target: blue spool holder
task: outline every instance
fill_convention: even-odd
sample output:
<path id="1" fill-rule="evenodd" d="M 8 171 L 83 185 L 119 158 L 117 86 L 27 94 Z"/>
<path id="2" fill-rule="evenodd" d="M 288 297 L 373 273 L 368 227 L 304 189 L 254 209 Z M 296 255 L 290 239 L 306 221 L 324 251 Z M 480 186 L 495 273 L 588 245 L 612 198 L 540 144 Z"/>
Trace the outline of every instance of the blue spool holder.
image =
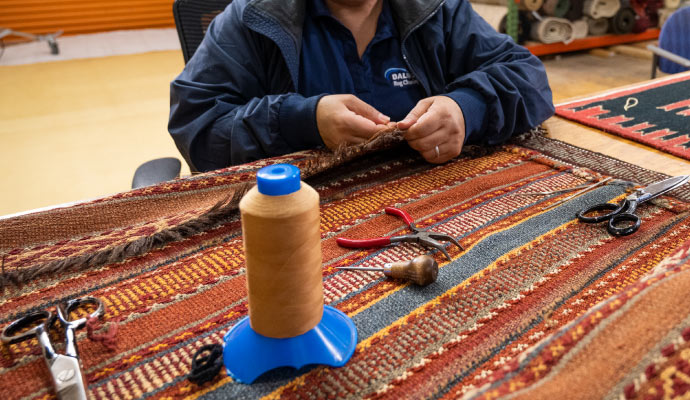
<path id="1" fill-rule="evenodd" d="M 298 336 L 287 338 L 277 338 L 267 337 L 257 333 L 251 328 L 249 316 L 244 317 L 225 334 L 224 339 L 223 359 L 228 375 L 242 383 L 251 383 L 264 373 L 279 367 L 293 367 L 298 369 L 307 365 L 320 364 L 338 367 L 345 365 L 354 352 L 357 341 L 356 327 L 350 318 L 340 311 L 329 306 L 324 306 L 322 319 L 314 328 Z M 300 171 L 297 167 L 287 164 L 277 164 L 260 169 L 257 173 L 257 184 L 259 192 L 265 195 L 276 196 L 292 193 L 301 188 Z"/>

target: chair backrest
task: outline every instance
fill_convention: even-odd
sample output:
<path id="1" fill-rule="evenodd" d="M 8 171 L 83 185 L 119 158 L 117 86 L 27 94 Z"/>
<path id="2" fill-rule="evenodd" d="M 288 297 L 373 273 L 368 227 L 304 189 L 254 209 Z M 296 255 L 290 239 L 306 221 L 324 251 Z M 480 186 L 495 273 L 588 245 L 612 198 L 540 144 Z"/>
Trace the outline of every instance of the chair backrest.
<path id="1" fill-rule="evenodd" d="M 690 6 L 686 6 L 678 9 L 670 15 L 662 27 L 659 37 L 659 47 L 663 49 L 685 58 L 690 59 Z M 663 57 L 659 59 L 659 69 L 664 72 L 674 74 L 688 69 Z"/>
<path id="2" fill-rule="evenodd" d="M 173 15 L 182 49 L 185 65 L 190 59 L 202 41 L 208 26 L 215 16 L 222 12 L 233 0 L 175 0 L 173 4 Z"/>

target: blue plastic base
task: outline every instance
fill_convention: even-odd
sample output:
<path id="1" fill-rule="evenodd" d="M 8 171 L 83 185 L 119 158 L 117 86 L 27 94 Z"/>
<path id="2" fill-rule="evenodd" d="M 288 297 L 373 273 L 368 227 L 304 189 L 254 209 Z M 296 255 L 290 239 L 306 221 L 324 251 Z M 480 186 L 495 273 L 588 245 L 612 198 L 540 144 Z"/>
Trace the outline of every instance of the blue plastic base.
<path id="1" fill-rule="evenodd" d="M 311 330 L 301 335 L 290 338 L 271 338 L 258 334 L 251 328 L 249 317 L 245 317 L 232 327 L 224 337 L 224 345 L 223 358 L 227 373 L 234 379 L 243 383 L 251 383 L 262 374 L 270 370 L 285 366 L 299 368 L 311 364 L 322 364 L 337 367 L 344 366 L 353 354 L 357 341 L 357 333 L 355 325 L 350 318 L 340 311 L 329 306 L 324 306 L 322 320 Z"/>

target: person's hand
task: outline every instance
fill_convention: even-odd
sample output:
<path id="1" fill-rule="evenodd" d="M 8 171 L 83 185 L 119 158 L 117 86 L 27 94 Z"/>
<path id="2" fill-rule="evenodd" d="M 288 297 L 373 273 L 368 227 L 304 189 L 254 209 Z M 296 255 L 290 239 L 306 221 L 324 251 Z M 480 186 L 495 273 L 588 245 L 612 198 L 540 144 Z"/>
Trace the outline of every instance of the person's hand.
<path id="1" fill-rule="evenodd" d="M 348 145 L 366 142 L 372 136 L 379 131 L 387 128 L 385 124 L 389 122 L 390 118 L 382 114 L 373 107 L 353 95 L 346 94 L 342 95 L 328 95 L 321 98 L 317 104 L 316 113 L 317 126 L 320 134 L 326 146 L 334 151 L 341 145 Z"/>
<path id="2" fill-rule="evenodd" d="M 435 96 L 420 100 L 404 119 L 397 124 L 398 129 L 405 131 L 403 135 L 411 147 L 419 152 L 426 161 L 433 163 L 443 163 L 459 155 L 463 146 L 465 135 L 465 122 L 462 110 L 454 100 L 446 96 Z"/>

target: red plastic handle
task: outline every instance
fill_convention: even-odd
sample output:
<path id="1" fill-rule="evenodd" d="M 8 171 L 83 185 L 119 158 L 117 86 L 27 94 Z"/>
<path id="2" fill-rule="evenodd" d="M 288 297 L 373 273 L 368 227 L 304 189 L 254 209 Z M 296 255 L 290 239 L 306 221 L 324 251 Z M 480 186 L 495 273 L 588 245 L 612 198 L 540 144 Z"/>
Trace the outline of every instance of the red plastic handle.
<path id="1" fill-rule="evenodd" d="M 406 212 L 404 210 L 393 207 L 385 207 L 385 212 L 388 214 L 394 215 L 400 217 L 410 226 L 414 226 L 414 221 L 412 217 Z"/>
<path id="2" fill-rule="evenodd" d="M 391 236 L 384 237 L 368 239 L 354 239 L 340 238 L 336 238 L 336 243 L 342 247 L 355 248 L 380 247 L 388 245 L 392 242 L 390 240 Z"/>

